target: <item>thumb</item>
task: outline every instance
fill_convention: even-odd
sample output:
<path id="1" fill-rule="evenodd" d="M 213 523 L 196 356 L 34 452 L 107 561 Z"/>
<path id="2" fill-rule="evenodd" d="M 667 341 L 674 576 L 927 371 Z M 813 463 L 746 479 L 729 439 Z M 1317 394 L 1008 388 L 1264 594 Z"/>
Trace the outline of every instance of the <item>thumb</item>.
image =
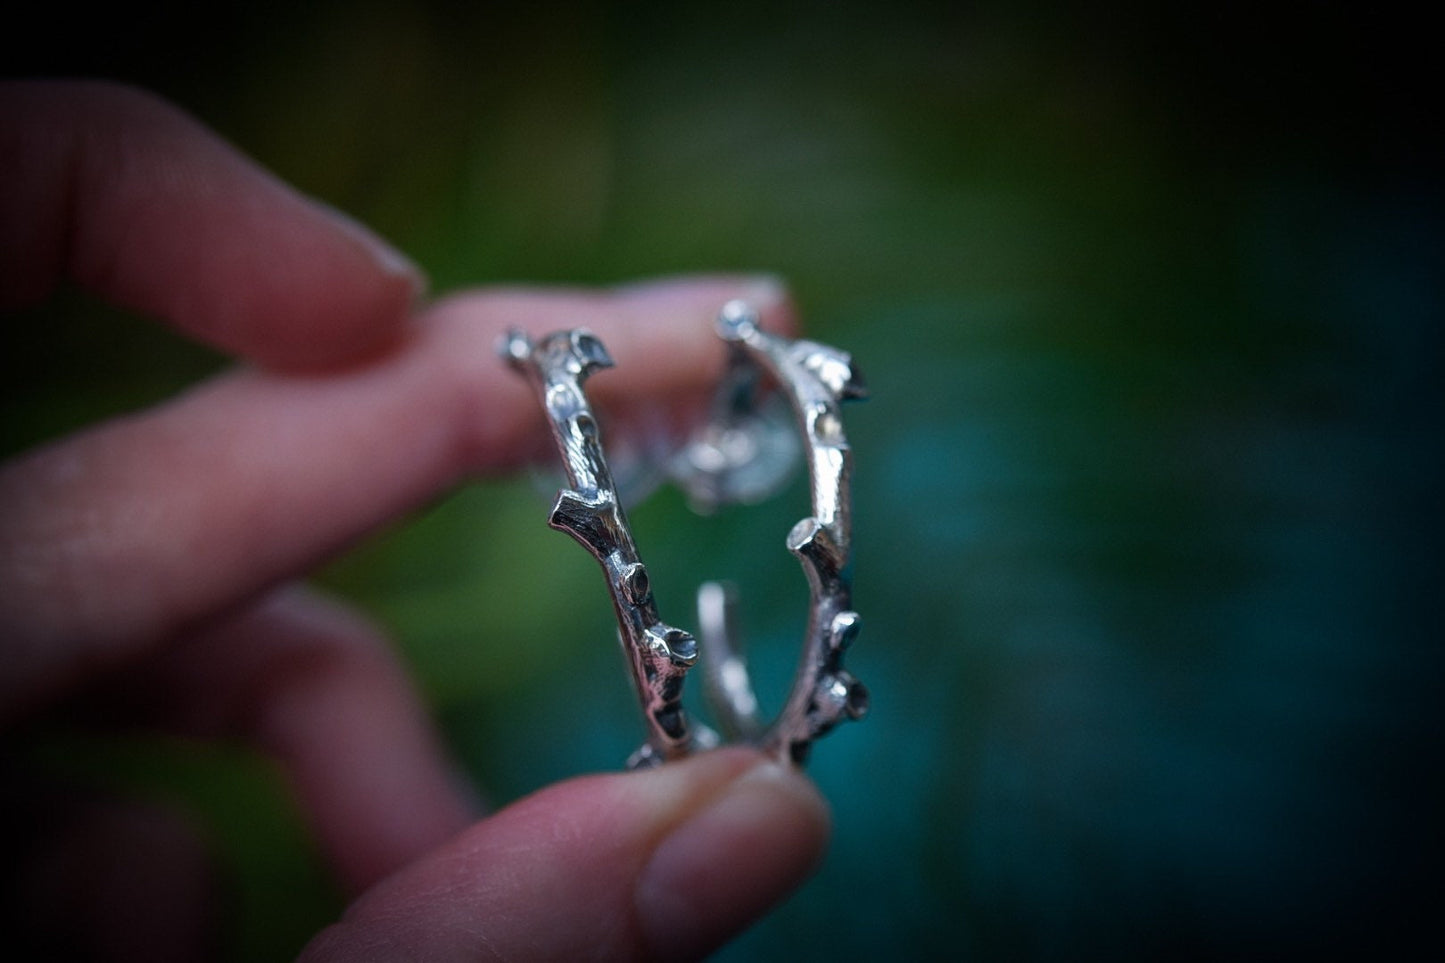
<path id="1" fill-rule="evenodd" d="M 426 959 L 509 960 L 687 960 L 700 958 L 726 941 L 802 882 L 819 862 L 829 829 L 825 803 L 804 775 L 748 749 L 725 749 L 649 770 L 579 778 L 547 788 L 478 823 L 426 857 L 372 888 L 305 950 L 302 961 Z"/>

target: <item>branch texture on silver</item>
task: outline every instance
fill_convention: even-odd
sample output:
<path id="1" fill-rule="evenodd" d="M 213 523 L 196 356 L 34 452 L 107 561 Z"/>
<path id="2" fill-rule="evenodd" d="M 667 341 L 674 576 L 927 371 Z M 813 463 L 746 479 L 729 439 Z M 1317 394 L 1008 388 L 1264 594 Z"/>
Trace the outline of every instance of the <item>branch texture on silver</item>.
<path id="1" fill-rule="evenodd" d="M 534 342 L 520 330 L 507 333 L 498 352 L 533 384 L 547 413 L 571 488 L 560 490 L 549 516 L 549 525 L 572 536 L 597 559 L 605 575 L 618 622 L 620 639 L 627 654 L 648 727 L 647 742 L 633 755 L 632 766 L 651 765 L 689 753 L 693 739 L 681 702 L 684 674 L 698 660 L 695 637 L 660 621 L 646 568 L 640 560 L 603 454 L 598 426 L 583 390 L 583 382 L 595 371 L 614 366 L 600 339 L 581 329 L 554 333 Z"/>
<path id="2" fill-rule="evenodd" d="M 784 543 L 801 564 L 809 589 L 809 614 L 800 660 L 788 698 L 775 720 L 763 723 L 736 627 L 737 593 L 729 586 L 709 581 L 697 593 L 707 698 L 723 739 L 755 745 L 791 763 L 802 765 L 814 741 L 845 719 L 861 719 L 868 707 L 868 691 L 843 666 L 843 657 L 862 624 L 851 603 L 851 450 L 844 433 L 840 408 L 843 401 L 867 397 L 863 382 L 846 352 L 812 341 L 788 339 L 762 331 L 755 309 L 733 300 L 720 312 L 716 330 L 731 349 L 709 420 L 673 462 L 672 473 L 700 512 L 730 503 L 756 501 L 777 491 L 801 453 L 807 457 L 812 513 L 793 526 Z M 550 526 L 569 533 L 596 557 L 604 571 L 649 729 L 647 740 L 630 764 L 654 764 L 718 744 L 719 735 L 704 727 L 690 728 L 681 703 L 683 675 L 699 658 L 694 636 L 660 622 L 645 567 L 640 562 L 603 455 L 598 427 L 581 386 L 590 374 L 613 363 L 599 340 L 583 329 L 554 333 L 536 342 L 513 330 L 502 343 L 501 354 L 533 383 L 548 415 L 571 487 L 560 492 L 549 517 Z"/>
<path id="3" fill-rule="evenodd" d="M 806 449 L 811 491 L 811 514 L 798 522 L 787 535 L 785 545 L 799 560 L 810 588 L 809 616 L 800 661 L 790 695 L 777 718 L 765 726 L 758 718 L 758 707 L 735 626 L 736 595 L 728 586 L 706 582 L 697 595 L 707 694 L 724 738 L 750 742 L 797 764 L 804 763 L 812 743 L 844 719 L 860 719 L 868 709 L 868 691 L 843 666 L 843 656 L 862 625 L 851 604 L 851 449 L 844 434 L 840 405 L 845 400 L 866 398 L 866 388 L 849 355 L 830 346 L 804 340 L 793 341 L 762 331 L 756 311 L 744 302 L 732 301 L 723 307 L 717 323 L 719 335 L 731 345 L 728 368 L 718 394 L 712 421 L 685 455 L 684 486 L 703 509 L 729 500 L 748 500 L 756 494 L 738 480 L 750 474 L 726 455 L 729 450 L 748 454 L 757 445 L 715 443 L 758 425 L 760 383 L 769 380 L 788 401 Z"/>

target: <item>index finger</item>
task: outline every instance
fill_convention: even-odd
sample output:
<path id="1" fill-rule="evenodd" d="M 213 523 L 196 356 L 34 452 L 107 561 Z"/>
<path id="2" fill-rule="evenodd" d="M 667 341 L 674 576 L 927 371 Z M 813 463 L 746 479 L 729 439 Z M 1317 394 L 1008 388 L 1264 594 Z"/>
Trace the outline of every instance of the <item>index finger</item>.
<path id="1" fill-rule="evenodd" d="M 227 374 L 151 411 L 123 418 L 30 453 L 0 468 L 0 717 L 43 702 L 98 671 L 140 656 L 202 621 L 302 573 L 356 540 L 471 475 L 516 468 L 546 436 L 545 421 L 529 387 L 506 370 L 493 351 L 497 336 L 514 325 L 537 333 L 586 325 L 604 340 L 626 378 L 599 378 L 595 399 L 609 407 L 623 393 L 673 413 L 694 400 L 721 367 L 723 348 L 710 323 L 720 305 L 735 297 L 752 297 L 775 328 L 791 325 L 784 292 L 749 279 L 694 278 L 609 292 L 499 290 L 454 297 L 425 312 L 402 350 L 348 372 L 303 376 L 244 370 Z"/>

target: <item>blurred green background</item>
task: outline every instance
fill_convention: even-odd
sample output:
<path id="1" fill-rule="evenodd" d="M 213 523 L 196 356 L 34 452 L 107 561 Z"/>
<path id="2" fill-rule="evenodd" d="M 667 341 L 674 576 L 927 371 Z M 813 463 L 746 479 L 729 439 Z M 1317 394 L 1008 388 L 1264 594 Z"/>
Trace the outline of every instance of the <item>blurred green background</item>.
<path id="1" fill-rule="evenodd" d="M 1178 959 L 1252 955 L 1421 939 L 1440 896 L 1439 507 L 1443 210 L 1426 30 L 1390 10 L 1085 4 L 363 2 L 127 5 L 76 35 L 75 16 L 6 38 L 6 73 L 83 73 L 135 80 L 180 103 L 286 179 L 371 224 L 427 269 L 438 292 L 487 282 L 604 283 L 690 270 L 762 270 L 789 280 L 811 335 L 853 351 L 874 392 L 847 425 L 857 454 L 855 601 L 866 623 L 849 663 L 873 692 L 873 714 L 820 743 L 810 769 L 836 808 L 836 842 L 816 879 L 720 959 Z M 497 804 L 568 775 L 618 766 L 640 737 L 601 580 L 585 552 L 545 526 L 549 482 L 523 479 L 467 487 L 338 561 L 319 577 L 393 629 L 465 769 Z M 210 820 L 237 883 L 230 942 L 237 960 L 285 958 L 339 908 L 270 768 L 238 749 L 65 736 L 55 764 L 184 801 Z M 5 452 L 169 394 L 222 361 L 69 292 L 4 326 Z M 805 502 L 800 488 L 774 506 L 698 521 L 664 490 L 631 513 L 667 619 L 691 626 L 691 587 L 707 576 L 742 582 L 749 641 L 780 694 L 795 655 L 805 588 L 781 540 Z M 545 667 L 514 643 L 544 639 Z"/>

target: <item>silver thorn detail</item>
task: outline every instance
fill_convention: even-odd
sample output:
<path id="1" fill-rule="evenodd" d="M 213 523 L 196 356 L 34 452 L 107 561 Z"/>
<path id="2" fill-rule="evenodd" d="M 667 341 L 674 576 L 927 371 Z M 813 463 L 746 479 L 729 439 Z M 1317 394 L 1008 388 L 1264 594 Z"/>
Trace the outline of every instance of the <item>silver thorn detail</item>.
<path id="1" fill-rule="evenodd" d="M 593 555 L 603 569 L 619 626 L 619 637 L 629 663 L 648 728 L 647 740 L 630 761 L 634 766 L 655 764 L 688 754 L 695 739 L 680 701 L 685 673 L 697 660 L 697 643 L 691 634 L 660 621 L 647 570 L 640 560 L 603 453 L 600 432 L 583 389 L 583 382 L 594 372 L 614 365 L 599 339 L 583 329 L 553 333 L 535 342 L 521 331 L 510 331 L 498 345 L 498 354 L 533 384 L 546 411 L 571 488 L 560 491 L 549 516 L 549 526 L 569 534 Z"/>
<path id="2" fill-rule="evenodd" d="M 861 719 L 868 710 L 868 691 L 843 666 L 844 656 L 862 624 L 851 603 L 851 450 L 842 427 L 841 402 L 867 397 L 865 384 L 848 354 L 817 342 L 785 339 L 762 330 L 756 310 L 742 301 L 728 302 L 719 314 L 716 332 L 731 348 L 711 420 L 675 465 L 678 479 L 702 511 L 733 501 L 754 501 L 776 489 L 797 446 L 781 440 L 776 419 L 761 416 L 760 386 L 766 384 L 787 402 L 807 454 L 812 512 L 792 527 L 784 543 L 802 566 L 810 591 L 809 617 L 798 669 L 784 708 L 772 722 L 763 725 L 737 629 L 735 591 L 718 583 L 704 583 L 697 598 L 707 695 L 724 738 L 758 746 L 784 760 L 802 765 L 814 741 L 845 719 Z M 690 634 L 660 622 L 647 571 L 640 561 L 603 455 L 600 434 L 582 387 L 588 375 L 613 363 L 599 340 L 581 329 L 554 333 L 535 343 L 521 332 L 510 332 L 499 345 L 499 354 L 533 383 L 547 411 L 571 487 L 560 492 L 548 520 L 552 527 L 569 533 L 597 559 L 604 571 L 650 735 L 628 764 L 652 765 L 718 744 L 718 736 L 705 727 L 690 728 L 680 700 L 685 673 L 698 659 L 698 644 Z"/>
<path id="3" fill-rule="evenodd" d="M 802 764 L 813 742 L 844 719 L 861 719 L 868 709 L 867 689 L 843 668 L 843 655 L 862 624 L 851 606 L 851 495 L 852 451 L 844 433 L 840 409 L 842 401 L 867 398 L 867 389 L 850 356 L 833 347 L 806 340 L 790 341 L 762 330 L 755 308 L 735 300 L 723 306 L 717 321 L 718 334 L 732 346 L 725 390 L 732 417 L 757 402 L 746 396 L 765 374 L 788 399 L 804 439 L 810 478 L 812 514 L 799 521 L 787 535 L 786 546 L 799 560 L 810 588 L 809 618 L 801 658 L 791 692 L 779 716 L 763 729 L 756 722 L 756 703 L 731 613 L 735 603 L 709 582 L 698 592 L 705 669 L 719 718 L 746 739 L 787 760 Z"/>

